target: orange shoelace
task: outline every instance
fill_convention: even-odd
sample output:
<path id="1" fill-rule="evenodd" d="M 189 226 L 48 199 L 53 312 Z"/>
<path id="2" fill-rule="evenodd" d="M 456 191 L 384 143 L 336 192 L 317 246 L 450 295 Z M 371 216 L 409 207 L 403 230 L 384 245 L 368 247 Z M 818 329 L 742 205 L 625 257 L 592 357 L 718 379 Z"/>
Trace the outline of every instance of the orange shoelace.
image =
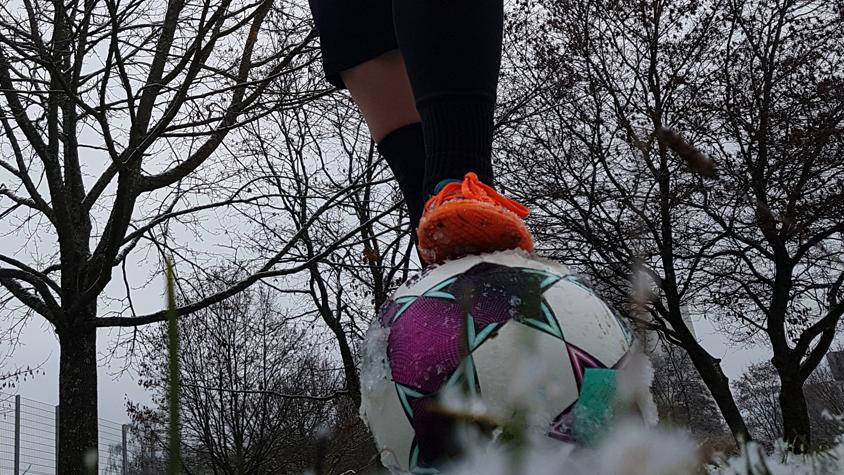
<path id="1" fill-rule="evenodd" d="M 441 191 L 434 196 L 430 198 L 426 204 L 425 208 L 430 209 L 432 205 L 437 207 L 448 201 L 461 197 L 465 199 L 475 200 L 499 205 L 511 211 L 521 218 L 526 218 L 529 214 L 529 209 L 523 205 L 515 201 L 501 195 L 493 188 L 480 181 L 474 172 L 468 172 L 462 182 L 454 182 L 446 184 Z"/>

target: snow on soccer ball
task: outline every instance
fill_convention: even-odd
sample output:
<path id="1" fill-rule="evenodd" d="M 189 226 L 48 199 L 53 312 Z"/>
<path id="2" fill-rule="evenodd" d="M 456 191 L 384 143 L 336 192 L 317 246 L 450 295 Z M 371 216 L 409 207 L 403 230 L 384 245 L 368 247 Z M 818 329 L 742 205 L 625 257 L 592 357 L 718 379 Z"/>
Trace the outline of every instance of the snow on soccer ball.
<path id="1" fill-rule="evenodd" d="M 449 424 L 434 403 L 439 395 L 457 386 L 480 399 L 491 414 L 507 414 L 517 402 L 533 421 L 542 421 L 550 437 L 573 442 L 574 410 L 588 368 L 619 368 L 632 345 L 632 336 L 625 324 L 592 290 L 561 264 L 531 257 L 517 250 L 459 258 L 428 269 L 404 283 L 382 308 L 368 335 L 362 370 L 362 415 L 372 430 L 385 465 L 393 471 L 432 474 L 430 457 L 443 450 Z"/>

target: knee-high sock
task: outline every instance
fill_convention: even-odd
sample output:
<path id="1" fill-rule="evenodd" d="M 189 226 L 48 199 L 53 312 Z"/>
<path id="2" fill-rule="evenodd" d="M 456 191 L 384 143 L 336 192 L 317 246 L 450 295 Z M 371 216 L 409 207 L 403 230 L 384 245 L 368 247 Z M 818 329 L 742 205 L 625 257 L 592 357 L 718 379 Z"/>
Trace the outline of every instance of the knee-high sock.
<path id="1" fill-rule="evenodd" d="M 425 153 L 422 126 L 418 122 L 397 129 L 386 135 L 377 145 L 379 151 L 390 167 L 398 183 L 405 200 L 411 222 L 413 239 L 417 238 L 415 230 L 418 226 L 424 203 L 423 179 L 425 167 Z"/>
<path id="2" fill-rule="evenodd" d="M 465 172 L 474 171 L 487 184 L 492 185 L 494 178 L 491 163 L 493 116 L 500 64 L 503 27 L 503 0 L 393 0 L 393 13 L 397 40 L 405 62 L 422 122 L 426 151 L 425 177 L 423 187 L 424 193 L 431 194 L 437 183 L 444 179 L 462 179 Z"/>

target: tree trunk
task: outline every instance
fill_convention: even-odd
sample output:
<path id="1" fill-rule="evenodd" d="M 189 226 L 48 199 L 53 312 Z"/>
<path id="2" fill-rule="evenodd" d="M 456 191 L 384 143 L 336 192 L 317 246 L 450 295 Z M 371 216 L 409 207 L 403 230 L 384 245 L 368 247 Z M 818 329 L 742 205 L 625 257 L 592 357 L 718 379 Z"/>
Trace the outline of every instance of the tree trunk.
<path id="1" fill-rule="evenodd" d="M 343 363 L 346 386 L 350 397 L 355 405 L 355 408 L 359 408 L 361 403 L 361 393 L 359 375 L 357 371 L 355 358 L 346 336 L 338 322 L 336 328 L 331 328 L 337 338 Z"/>
<path id="2" fill-rule="evenodd" d="M 57 464 L 58 473 L 73 475 L 92 473 L 97 473 L 98 421 L 97 388 L 96 329 L 92 324 L 78 323 L 73 327 L 58 331 L 60 345 L 59 386 L 59 432 Z"/>
<path id="3" fill-rule="evenodd" d="M 780 373 L 781 387 L 779 398 L 783 421 L 783 437 L 791 451 L 795 453 L 802 453 L 811 449 L 811 431 L 807 404 L 803 388 L 803 383 L 798 375 L 789 375 Z"/>
<path id="4" fill-rule="evenodd" d="M 751 436 L 739 409 L 738 408 L 729 385 L 729 380 L 723 372 L 717 359 L 712 358 L 705 350 L 696 351 L 692 348 L 688 353 L 695 367 L 709 390 L 737 443 L 751 440 Z"/>

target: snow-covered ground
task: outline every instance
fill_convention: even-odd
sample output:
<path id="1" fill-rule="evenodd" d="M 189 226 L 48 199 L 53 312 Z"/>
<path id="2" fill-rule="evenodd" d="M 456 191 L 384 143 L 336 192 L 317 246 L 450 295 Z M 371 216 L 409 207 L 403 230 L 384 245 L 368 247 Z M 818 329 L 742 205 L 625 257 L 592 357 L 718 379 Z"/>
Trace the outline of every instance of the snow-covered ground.
<path id="1" fill-rule="evenodd" d="M 826 452 L 803 456 L 789 453 L 782 444 L 769 455 L 755 443 L 748 443 L 739 455 L 729 457 L 716 455 L 705 458 L 697 443 L 684 430 L 668 429 L 656 423 L 656 416 L 649 389 L 652 378 L 652 371 L 647 357 L 636 355 L 619 377 L 619 407 L 636 408 L 640 417 L 620 416 L 615 424 L 607 430 L 605 438 L 593 448 L 576 448 L 564 446 L 539 434 L 532 436 L 518 454 L 504 448 L 487 444 L 474 444 L 467 458 L 444 473 L 448 475 L 468 475 L 472 474 L 507 475 L 520 474 L 543 475 L 699 475 L 844 475 L 844 439 L 834 448 Z M 837 416 L 838 420 L 844 425 L 844 418 Z"/>
<path id="2" fill-rule="evenodd" d="M 844 439 L 841 439 L 836 447 L 825 452 L 808 455 L 795 455 L 783 449 L 782 445 L 770 455 L 765 454 L 764 450 L 757 445 L 752 443 L 748 445 L 740 456 L 732 457 L 717 464 L 709 466 L 709 474 L 714 475 L 832 475 L 844 474 Z"/>
<path id="3" fill-rule="evenodd" d="M 625 421 L 616 426 L 599 446 L 589 449 L 560 448 L 551 441 L 534 440 L 516 457 L 510 452 L 494 447 L 475 447 L 465 460 L 443 473 L 449 475 L 468 475 L 472 474 L 507 475 L 520 474 L 543 475 L 685 475 L 837 475 L 844 474 L 844 441 L 832 450 L 800 457 L 780 449 L 769 455 L 756 444 L 748 444 L 740 455 L 714 461 L 702 459 L 696 443 L 683 432 L 665 430 L 658 427 L 646 427 L 635 421 Z"/>
<path id="4" fill-rule="evenodd" d="M 642 355 L 634 355 L 619 378 L 617 406 L 623 414 L 616 414 L 615 421 L 599 444 L 587 448 L 564 444 L 544 436 L 541 431 L 523 434 L 523 442 L 516 448 L 493 443 L 470 432 L 465 433 L 467 454 L 464 459 L 443 470 L 443 475 L 514 475 L 519 474 L 542 475 L 768 475 L 844 475 L 844 439 L 834 448 L 826 452 L 803 456 L 792 454 L 780 447 L 770 455 L 754 443 L 747 444 L 739 455 L 706 457 L 691 436 L 681 430 L 662 427 L 656 422 L 656 413 L 649 390 L 653 372 L 647 358 Z M 391 378 L 384 360 L 388 331 L 377 327 L 370 330 L 365 347 L 361 379 L 365 395 L 362 413 L 364 418 L 380 409 L 371 401 L 395 395 L 380 393 L 385 386 L 380 383 Z M 447 409 L 477 418 L 487 416 L 492 419 L 499 419 L 502 414 L 486 414 L 484 402 L 466 399 L 457 394 L 444 397 Z M 527 370 L 520 381 L 514 381 L 512 402 L 531 394 L 525 384 L 542 384 L 543 378 Z M 382 459 L 389 464 L 391 455 L 381 439 Z M 532 370 L 542 372 L 541 367 Z M 376 429 L 376 441 L 380 435 Z"/>

